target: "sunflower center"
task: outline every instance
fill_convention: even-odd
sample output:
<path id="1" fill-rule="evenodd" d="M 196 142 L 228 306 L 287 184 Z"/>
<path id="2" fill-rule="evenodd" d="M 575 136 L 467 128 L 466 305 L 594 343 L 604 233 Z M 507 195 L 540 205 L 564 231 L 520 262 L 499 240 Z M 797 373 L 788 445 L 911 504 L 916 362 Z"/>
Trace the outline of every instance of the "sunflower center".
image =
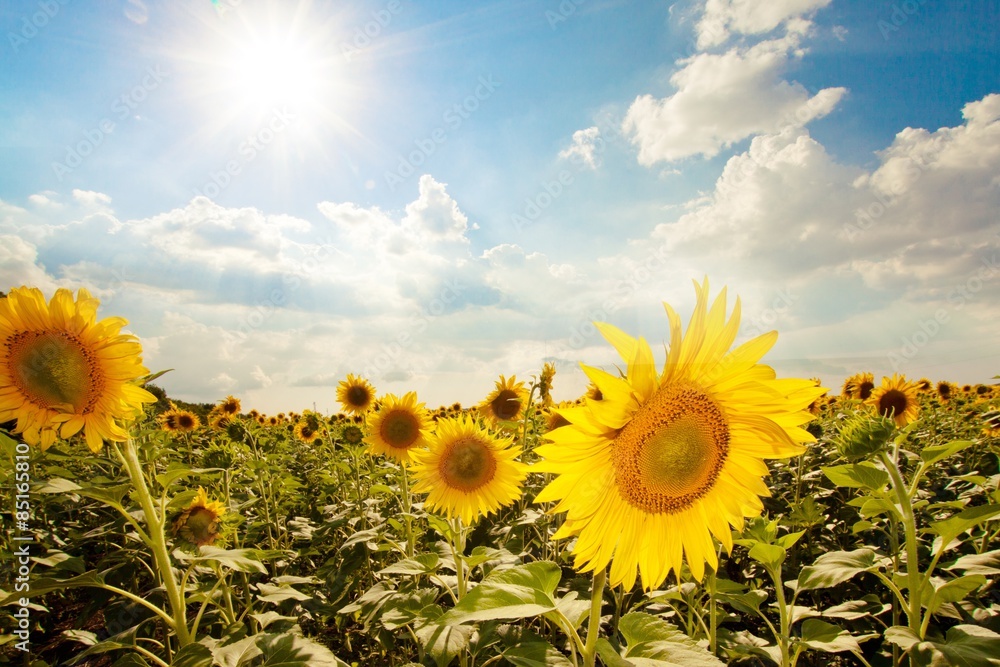
<path id="1" fill-rule="evenodd" d="M 192 416 L 188 414 L 183 414 L 178 416 L 177 420 L 177 424 L 181 429 L 188 430 L 192 430 L 194 427 L 194 420 Z"/>
<path id="2" fill-rule="evenodd" d="M 40 332 L 28 331 L 15 334 L 7 340 L 8 356 L 8 366 L 11 376 L 21 392 L 37 405 L 46 408 L 69 404 L 77 413 L 84 414 L 91 412 L 104 387 L 104 378 L 94 354 L 74 335 L 67 332 Z"/>
<path id="3" fill-rule="evenodd" d="M 867 400 L 870 396 L 874 388 L 874 382 L 864 381 L 859 384 L 858 393 L 859 391 L 859 398 L 863 400 Z"/>
<path id="4" fill-rule="evenodd" d="M 688 507 L 711 490 L 727 458 L 730 438 L 728 424 L 719 406 L 702 389 L 686 384 L 673 384 L 661 388 L 640 409 L 619 433 L 613 444 L 612 456 L 617 486 L 623 498 L 636 508 L 652 513 L 675 513 Z"/>
<path id="5" fill-rule="evenodd" d="M 502 420 L 511 420 L 516 417 L 520 408 L 520 401 L 517 393 L 513 390 L 505 389 L 499 392 L 490 405 L 496 417 Z"/>
<path id="6" fill-rule="evenodd" d="M 383 440 L 393 448 L 406 449 L 412 446 L 419 437 L 419 425 L 415 417 L 407 411 L 393 411 L 386 416 L 380 425 L 380 434 Z"/>
<path id="7" fill-rule="evenodd" d="M 896 389 L 889 389 L 879 397 L 878 404 L 880 414 L 886 417 L 892 417 L 902 415 L 906 410 L 908 406 L 908 400 L 906 395 L 903 391 Z"/>
<path id="8" fill-rule="evenodd" d="M 361 407 L 367 405 L 369 398 L 369 394 L 366 388 L 362 386 L 352 386 L 347 391 L 346 395 L 349 403 L 354 406 Z"/>
<path id="9" fill-rule="evenodd" d="M 492 451 L 488 446 L 478 440 L 471 438 L 466 438 L 453 443 L 441 458 L 439 465 L 439 473 L 449 487 L 466 492 L 474 491 L 492 480 L 496 471 L 497 463 Z"/>

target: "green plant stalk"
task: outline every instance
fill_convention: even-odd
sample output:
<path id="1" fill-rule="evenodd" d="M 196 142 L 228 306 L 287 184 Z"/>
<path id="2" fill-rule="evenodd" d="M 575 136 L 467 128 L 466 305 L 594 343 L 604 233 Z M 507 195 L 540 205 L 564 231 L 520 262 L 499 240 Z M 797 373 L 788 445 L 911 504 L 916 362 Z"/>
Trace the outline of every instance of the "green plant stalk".
<path id="1" fill-rule="evenodd" d="M 780 629 L 776 638 L 781 652 L 781 667 L 790 667 L 789 643 L 791 626 L 790 610 L 786 600 L 783 588 L 783 583 L 781 579 L 781 567 L 774 569 L 767 567 L 765 568 L 774 583 L 776 597 L 779 608 Z"/>
<path id="2" fill-rule="evenodd" d="M 921 640 L 925 638 L 921 632 L 922 625 L 921 618 L 921 595 L 923 583 L 923 577 L 920 571 L 916 531 L 916 523 L 909 491 L 894 460 L 887 455 L 884 451 L 880 451 L 878 455 L 890 476 L 893 489 L 901 508 L 907 557 L 908 601 L 907 606 L 908 626 Z"/>
<path id="3" fill-rule="evenodd" d="M 709 650 L 713 655 L 717 655 L 717 631 L 718 625 L 716 595 L 716 574 L 715 570 L 710 570 L 707 576 L 706 586 L 709 597 Z"/>
<path id="4" fill-rule="evenodd" d="M 408 480 L 407 463 L 401 463 L 402 473 L 401 487 L 402 493 L 402 502 L 407 540 L 406 549 L 406 554 L 407 558 L 412 558 L 414 554 L 415 542 L 415 536 L 413 530 L 411 512 L 411 501 L 408 484 Z"/>
<path id="5" fill-rule="evenodd" d="M 163 519 L 158 516 L 139 461 L 134 440 L 130 437 L 126 442 L 123 452 L 115 446 L 115 451 L 124 464 L 134 487 L 135 493 L 146 518 L 148 528 L 149 546 L 152 551 L 157 568 L 166 590 L 173 618 L 173 629 L 177 637 L 179 645 L 183 647 L 193 642 L 187 626 L 185 598 L 174 576 L 169 553 L 166 547 Z"/>
<path id="6" fill-rule="evenodd" d="M 595 667 L 597 641 L 600 633 L 600 622 L 603 594 L 606 582 L 606 568 L 602 568 L 594 572 L 592 587 L 591 606 L 586 641 L 581 652 L 584 660 L 584 667 Z"/>

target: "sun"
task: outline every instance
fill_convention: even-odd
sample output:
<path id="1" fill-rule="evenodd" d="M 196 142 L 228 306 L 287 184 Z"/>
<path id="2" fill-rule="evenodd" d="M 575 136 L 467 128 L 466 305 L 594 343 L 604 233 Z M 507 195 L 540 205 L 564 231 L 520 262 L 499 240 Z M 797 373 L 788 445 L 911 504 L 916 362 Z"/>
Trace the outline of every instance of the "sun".
<path id="1" fill-rule="evenodd" d="M 225 91 L 234 104 L 254 114 L 265 114 L 274 110 L 287 109 L 296 114 L 310 113 L 323 103 L 329 92 L 330 66 L 320 51 L 291 32 L 283 31 L 275 27 L 266 27 L 262 30 L 253 29 L 241 38 L 233 40 L 221 50 L 217 73 L 220 91 Z"/>

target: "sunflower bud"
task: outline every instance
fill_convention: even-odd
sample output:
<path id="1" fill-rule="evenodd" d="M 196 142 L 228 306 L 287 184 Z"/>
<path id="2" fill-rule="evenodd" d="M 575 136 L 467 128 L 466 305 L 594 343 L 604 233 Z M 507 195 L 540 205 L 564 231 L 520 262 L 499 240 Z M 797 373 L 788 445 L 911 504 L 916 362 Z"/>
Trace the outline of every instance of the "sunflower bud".
<path id="1" fill-rule="evenodd" d="M 834 443 L 840 455 L 847 460 L 860 460 L 868 458 L 882 450 L 894 433 L 895 427 L 893 420 L 884 417 L 858 413 L 847 419 L 842 425 Z"/>

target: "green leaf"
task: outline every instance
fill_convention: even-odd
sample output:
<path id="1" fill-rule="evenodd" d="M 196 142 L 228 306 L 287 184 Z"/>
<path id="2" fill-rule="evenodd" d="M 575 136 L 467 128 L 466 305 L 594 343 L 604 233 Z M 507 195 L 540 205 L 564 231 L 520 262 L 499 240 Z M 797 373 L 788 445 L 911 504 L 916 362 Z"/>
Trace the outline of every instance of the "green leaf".
<path id="1" fill-rule="evenodd" d="M 0 601 L 0 606 L 16 603 L 20 597 L 29 598 L 39 596 L 54 591 L 84 587 L 103 587 L 104 583 L 103 575 L 95 571 L 91 571 L 68 579 L 42 578 L 32 581 L 27 591 L 13 593 Z"/>
<path id="2" fill-rule="evenodd" d="M 257 596 L 260 600 L 277 604 L 290 599 L 301 601 L 305 601 L 313 599 L 310 595 L 301 592 L 289 586 L 281 586 L 265 583 L 261 583 L 256 586 L 261 594 Z"/>
<path id="3" fill-rule="evenodd" d="M 962 440 L 939 445 L 926 447 L 920 452 L 920 456 L 926 465 L 931 465 L 939 461 L 949 457 L 975 444 L 971 441 L 960 441 Z"/>
<path id="4" fill-rule="evenodd" d="M 930 667 L 997 667 L 1000 662 L 1000 635 L 986 628 L 973 625 L 957 625 L 948 630 L 944 640 L 929 640 L 921 641 L 906 628 L 899 629 L 895 627 L 886 631 L 886 640 L 911 650 L 916 665 Z M 890 639 L 889 633 L 893 630 L 897 630 Z"/>
<path id="5" fill-rule="evenodd" d="M 597 640 L 597 652 L 601 660 L 605 667 L 635 667 L 635 663 L 628 661 L 621 657 L 613 645 L 606 639 L 602 637 Z"/>
<path id="6" fill-rule="evenodd" d="M 749 553 L 750 557 L 759 562 L 768 568 L 774 568 L 780 566 L 786 556 L 786 550 L 780 546 L 776 545 L 766 544 L 758 542 L 750 549 Z"/>
<path id="7" fill-rule="evenodd" d="M 162 488 L 166 488 L 175 481 L 187 476 L 194 474 L 195 471 L 183 464 L 175 462 L 171 464 L 165 472 L 155 476 L 155 478 Z"/>
<path id="8" fill-rule="evenodd" d="M 403 559 L 377 572 L 381 575 L 395 574 L 418 575 L 429 574 L 436 571 L 440 562 L 440 558 L 437 554 L 431 553 L 417 554 L 414 558 Z"/>
<path id="9" fill-rule="evenodd" d="M 936 612 L 943 604 L 954 602 L 964 599 L 968 594 L 984 585 L 987 581 L 985 576 L 977 574 L 975 575 L 965 575 L 949 581 L 935 590 L 928 605 L 928 609 L 932 613 Z"/>
<path id="10" fill-rule="evenodd" d="M 899 519 L 901 519 L 901 514 L 894 503 L 887 498 L 879 497 L 866 497 L 861 505 L 859 511 L 862 517 L 867 518 L 871 518 L 887 512 Z"/>
<path id="11" fill-rule="evenodd" d="M 447 624 L 458 624 L 472 621 L 527 618 L 538 616 L 556 609 L 556 602 L 553 596 L 561 576 L 561 570 L 557 564 L 549 561 L 537 561 L 498 572 L 494 571 L 472 590 L 453 608 L 442 617 L 441 622 Z"/>
<path id="12" fill-rule="evenodd" d="M 1000 505 L 991 504 L 969 508 L 947 519 L 930 524 L 929 529 L 940 536 L 942 544 L 947 545 L 964 532 L 989 519 L 1000 513 Z"/>
<path id="13" fill-rule="evenodd" d="M 877 568 L 875 561 L 875 552 L 867 547 L 851 551 L 836 551 L 823 554 L 810 566 L 805 567 L 800 571 L 796 590 L 801 591 L 832 587 L 850 579 L 859 573 L 871 571 Z"/>
<path id="14" fill-rule="evenodd" d="M 785 549 L 786 550 L 791 548 L 806 531 L 801 531 L 793 533 L 788 533 L 777 539 L 775 544 Z"/>
<path id="15" fill-rule="evenodd" d="M 767 593 L 759 590 L 752 590 L 745 593 L 731 594 L 717 594 L 719 601 L 726 603 L 743 613 L 752 614 L 759 611 L 761 604 L 767 600 Z"/>
<path id="16" fill-rule="evenodd" d="M 254 663 L 255 667 L 314 667 L 350 667 L 347 663 L 336 657 L 329 649 L 315 641 L 297 634 L 286 633 L 281 635 L 271 634 L 255 635 L 256 644 L 264 657 L 263 661 Z"/>
<path id="17" fill-rule="evenodd" d="M 827 608 L 822 611 L 823 616 L 834 618 L 841 618 L 847 620 L 855 620 L 869 616 L 876 616 L 890 608 L 881 602 L 876 595 L 871 594 L 864 597 L 860 600 L 855 600 L 849 601 L 833 606 Z"/>
<path id="18" fill-rule="evenodd" d="M 213 657 L 212 653 L 206 646 L 196 643 L 191 643 L 181 648 L 173 655 L 173 659 L 171 663 L 171 667 L 212 667 L 213 663 Z"/>
<path id="19" fill-rule="evenodd" d="M 256 646 L 257 636 L 249 636 L 232 643 L 225 646 L 218 647 L 211 649 L 215 664 L 221 667 L 238 667 L 263 654 L 263 652 Z"/>
<path id="20" fill-rule="evenodd" d="M 648 659 L 639 664 L 667 667 L 721 667 L 723 663 L 685 634 L 663 619 L 641 612 L 632 612 L 622 617 L 619 622 L 619 630 L 628 645 L 623 657 L 627 660 L 632 659 Z"/>
<path id="21" fill-rule="evenodd" d="M 867 463 L 859 463 L 857 464 L 848 464 L 821 468 L 822 471 L 831 482 L 840 487 L 857 488 L 865 488 L 876 491 L 885 488 L 889 480 L 888 473 Z"/>
<path id="22" fill-rule="evenodd" d="M 545 640 L 526 642 L 506 650 L 502 654 L 505 659 L 518 667 L 572 667 L 573 663 L 554 647 Z"/>
<path id="23" fill-rule="evenodd" d="M 980 574 L 990 576 L 1000 574 L 1000 550 L 995 550 L 981 554 L 971 554 L 963 556 L 954 563 L 943 569 L 950 570 L 959 570 L 963 571 L 967 574 Z"/>
<path id="24" fill-rule="evenodd" d="M 67 479 L 55 477 L 47 480 L 38 487 L 32 489 L 32 492 L 49 494 L 64 493 L 71 493 L 80 490 L 81 486 Z"/>
<path id="25" fill-rule="evenodd" d="M 451 625 L 429 624 L 415 630 L 415 634 L 422 642 L 426 651 L 430 654 L 438 667 L 446 667 L 458 653 L 466 649 L 475 630 L 475 626 L 467 625 Z"/>
<path id="26" fill-rule="evenodd" d="M 297 622 L 299 618 L 291 616 L 286 616 L 274 611 L 269 611 L 261 613 L 252 613 L 248 615 L 260 624 L 261 630 L 263 630 L 276 621 L 282 621 Z"/>
<path id="27" fill-rule="evenodd" d="M 104 503 L 111 506 L 121 506 L 124 498 L 132 488 L 131 482 L 125 484 L 103 487 L 81 487 L 73 492 L 78 494 Z"/>
<path id="28" fill-rule="evenodd" d="M 182 562 L 196 563 L 201 562 L 216 562 L 223 566 L 236 571 L 251 573 L 258 572 L 267 575 L 267 571 L 261 561 L 285 556 L 287 552 L 279 551 L 252 549 L 237 549 L 227 550 L 207 545 L 199 548 L 199 556 L 193 556 L 177 550 L 173 555 Z"/>
<path id="29" fill-rule="evenodd" d="M 836 653 L 846 651 L 857 652 L 861 651 L 858 639 L 845 630 L 836 625 L 819 620 L 810 618 L 802 622 L 800 641 L 810 648 L 828 653 Z M 862 640 L 874 638 L 878 635 L 863 635 Z"/>

